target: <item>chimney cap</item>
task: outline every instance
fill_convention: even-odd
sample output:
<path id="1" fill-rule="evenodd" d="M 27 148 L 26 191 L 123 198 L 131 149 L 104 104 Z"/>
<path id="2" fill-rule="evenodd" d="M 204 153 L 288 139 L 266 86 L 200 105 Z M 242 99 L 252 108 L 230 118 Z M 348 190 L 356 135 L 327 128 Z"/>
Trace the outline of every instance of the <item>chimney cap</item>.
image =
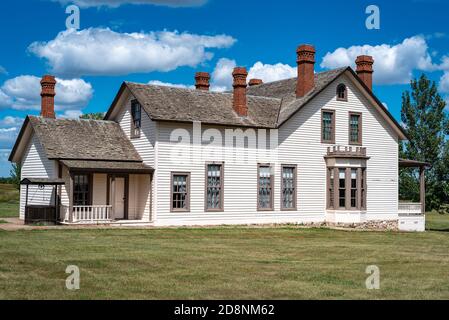
<path id="1" fill-rule="evenodd" d="M 241 75 L 247 76 L 247 71 L 245 67 L 235 67 L 233 70 L 232 76 Z"/>
<path id="2" fill-rule="evenodd" d="M 196 80 L 195 86 L 197 90 L 203 90 L 208 91 L 210 86 L 209 82 L 210 78 L 210 76 L 208 72 L 196 72 L 195 75 L 195 82 Z"/>
<path id="3" fill-rule="evenodd" d="M 357 56 L 356 60 L 356 64 L 363 63 L 369 63 L 373 64 L 374 62 L 374 60 L 372 56 L 368 55 L 359 55 L 361 56 Z"/>
<path id="4" fill-rule="evenodd" d="M 55 76 L 51 75 L 44 75 L 41 80 L 41 84 L 46 83 L 52 84 L 56 84 Z"/>
<path id="5" fill-rule="evenodd" d="M 210 74 L 207 72 L 196 72 L 195 74 L 195 78 L 205 78 L 210 79 Z"/>
<path id="6" fill-rule="evenodd" d="M 262 79 L 252 78 L 254 79 L 250 79 L 249 84 L 249 86 L 253 86 L 263 84 L 263 80 Z"/>
<path id="7" fill-rule="evenodd" d="M 302 52 L 311 52 L 315 53 L 316 51 L 314 46 L 309 44 L 302 44 L 297 47 L 297 53 Z"/>

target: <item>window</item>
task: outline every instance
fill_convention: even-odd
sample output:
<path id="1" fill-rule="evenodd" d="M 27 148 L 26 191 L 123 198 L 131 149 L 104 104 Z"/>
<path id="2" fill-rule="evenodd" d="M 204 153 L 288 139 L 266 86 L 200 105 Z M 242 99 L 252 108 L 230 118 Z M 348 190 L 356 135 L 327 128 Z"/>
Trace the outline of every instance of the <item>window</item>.
<path id="1" fill-rule="evenodd" d="M 351 169 L 351 194 L 350 205 L 351 209 L 356 209 L 358 206 L 358 195 L 357 197 L 358 192 L 358 188 L 357 183 L 358 179 L 357 178 L 357 169 Z"/>
<path id="2" fill-rule="evenodd" d="M 223 163 L 211 163 L 206 165 L 206 179 L 205 183 L 206 189 L 206 211 L 223 211 L 223 185 L 224 181 L 223 172 Z"/>
<path id="3" fill-rule="evenodd" d="M 171 211 L 173 212 L 177 211 L 188 212 L 190 209 L 190 173 L 172 173 L 171 184 Z"/>
<path id="4" fill-rule="evenodd" d="M 296 166 L 282 166 L 282 179 L 281 183 L 282 187 L 281 193 L 282 209 L 285 210 L 296 210 L 296 180 L 297 182 L 296 173 Z"/>
<path id="5" fill-rule="evenodd" d="M 361 119 L 361 114 L 359 113 L 350 112 L 349 115 L 349 143 L 352 144 L 361 145 L 362 143 Z"/>
<path id="6" fill-rule="evenodd" d="M 345 208 L 346 206 L 346 169 L 339 169 L 339 194 L 338 196 L 339 202 L 338 204 L 339 208 Z"/>
<path id="7" fill-rule="evenodd" d="M 140 137 L 141 123 L 141 106 L 137 100 L 132 100 L 131 105 L 132 129 L 131 136 L 132 138 L 136 138 Z"/>
<path id="8" fill-rule="evenodd" d="M 335 112 L 332 110 L 323 110 L 322 113 L 322 142 L 325 143 L 334 143 L 335 141 Z"/>
<path id="9" fill-rule="evenodd" d="M 337 87 L 337 100 L 340 101 L 347 101 L 347 88 L 345 84 L 339 84 Z"/>
<path id="10" fill-rule="evenodd" d="M 360 176 L 361 180 L 361 209 L 366 209 L 367 205 L 366 204 L 366 168 L 363 168 L 362 167 Z"/>
<path id="11" fill-rule="evenodd" d="M 77 174 L 73 176 L 73 194 L 74 200 L 73 204 L 76 206 L 87 206 L 91 205 L 91 176 L 87 174 Z"/>
<path id="12" fill-rule="evenodd" d="M 366 168 L 327 168 L 327 209 L 336 210 L 366 210 Z"/>
<path id="13" fill-rule="evenodd" d="M 328 207 L 329 209 L 333 209 L 334 208 L 335 196 L 334 190 L 335 182 L 335 169 L 333 168 L 328 168 Z"/>
<path id="14" fill-rule="evenodd" d="M 271 172 L 271 165 L 259 165 L 258 170 L 258 210 L 273 210 L 273 178 Z"/>

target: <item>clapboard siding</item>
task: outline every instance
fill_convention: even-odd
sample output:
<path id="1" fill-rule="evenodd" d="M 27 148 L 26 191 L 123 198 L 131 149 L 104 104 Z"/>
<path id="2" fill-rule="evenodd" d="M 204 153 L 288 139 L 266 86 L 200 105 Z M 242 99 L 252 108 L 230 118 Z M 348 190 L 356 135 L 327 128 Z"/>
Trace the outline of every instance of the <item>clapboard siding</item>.
<path id="1" fill-rule="evenodd" d="M 340 80 L 330 86 L 280 128 L 279 135 L 280 139 L 279 158 L 285 162 L 298 164 L 298 207 L 301 214 L 326 214 L 326 164 L 323 157 L 326 153 L 329 145 L 321 143 L 321 108 L 335 110 L 336 124 L 336 145 L 348 146 L 349 142 L 349 111 L 362 113 L 362 136 L 363 147 L 367 147 L 367 154 L 370 158 L 367 164 L 367 219 L 390 219 L 397 218 L 398 192 L 398 137 L 377 110 L 370 104 L 356 87 L 351 80 L 344 76 Z M 335 97 L 336 88 L 339 83 L 345 83 L 348 88 L 348 102 L 337 101 Z"/>
<path id="2" fill-rule="evenodd" d="M 126 135 L 130 140 L 136 149 L 139 153 L 144 163 L 154 167 L 155 155 L 156 129 L 155 123 L 151 120 L 143 109 L 142 107 L 142 111 L 141 134 L 139 138 L 131 138 L 131 102 L 134 98 L 132 94 L 128 93 L 127 99 L 124 99 L 124 106 L 121 106 L 116 120 L 120 125 L 122 129 Z"/>
<path id="3" fill-rule="evenodd" d="M 273 223 L 322 221 L 326 220 L 326 164 L 324 158 L 329 145 L 321 143 L 321 108 L 336 110 L 336 145 L 348 146 L 349 111 L 362 113 L 363 129 L 363 144 L 370 159 L 367 166 L 367 207 L 366 218 L 372 220 L 397 218 L 398 190 L 398 137 L 377 110 L 367 100 L 348 77 L 343 76 L 340 80 L 331 85 L 287 121 L 279 130 L 279 145 L 277 157 L 268 161 L 274 164 L 274 211 L 257 211 L 257 163 L 268 162 L 259 157 L 248 163 L 235 163 L 229 160 L 229 153 L 236 152 L 242 157 L 244 149 L 223 147 L 222 153 L 211 153 L 213 147 L 205 143 L 184 147 L 178 143 L 170 142 L 170 135 L 177 129 L 184 129 L 192 135 L 192 125 L 158 122 L 158 130 L 155 167 L 156 171 L 153 185 L 157 186 L 153 196 L 154 204 L 155 225 L 212 224 Z M 224 161 L 224 212 L 204 212 L 205 166 L 206 161 Z M 190 212 L 182 213 L 170 213 L 170 186 L 171 172 L 191 172 L 191 181 Z M 297 190 L 298 190 L 297 211 L 280 211 L 280 169 L 282 164 L 296 164 L 298 169 Z M 343 82 L 348 86 L 348 102 L 336 101 L 336 86 Z M 226 128 L 218 129 L 224 138 Z M 197 158 L 202 154 L 213 154 L 205 157 Z M 203 125 L 203 131 L 211 128 Z"/>
<path id="4" fill-rule="evenodd" d="M 32 135 L 21 162 L 22 167 L 21 174 L 21 179 L 28 178 L 55 178 L 56 170 L 56 162 L 48 159 L 41 144 L 33 132 Z M 28 199 L 28 204 L 33 205 L 49 205 L 54 204 L 54 186 L 45 186 L 42 190 L 37 186 L 29 186 Z M 20 218 L 24 219 L 26 196 L 26 187 L 21 185 L 20 192 Z"/>

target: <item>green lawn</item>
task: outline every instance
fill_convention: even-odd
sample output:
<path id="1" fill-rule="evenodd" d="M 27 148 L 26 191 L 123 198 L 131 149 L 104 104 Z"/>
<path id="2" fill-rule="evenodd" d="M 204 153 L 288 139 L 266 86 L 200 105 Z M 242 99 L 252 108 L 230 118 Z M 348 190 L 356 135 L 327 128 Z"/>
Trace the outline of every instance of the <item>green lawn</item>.
<path id="1" fill-rule="evenodd" d="M 18 231 L 12 232 L 0 231 L 0 299 L 113 299 L 313 299 L 317 298 L 332 299 L 449 299 L 449 232 L 405 233 L 383 232 L 352 232 L 323 229 L 300 229 L 292 227 L 266 228 L 225 227 L 201 229 L 153 229 L 139 230 L 101 229 Z M 73 264 L 79 266 L 81 273 L 81 289 L 76 292 L 65 289 L 66 267 Z M 369 290 L 365 289 L 366 267 L 374 264 L 380 268 L 381 290 Z"/>
<path id="2" fill-rule="evenodd" d="M 19 192 L 13 185 L 9 184 L 0 184 L 0 218 L 11 217 L 17 217 L 19 214 Z"/>
<path id="3" fill-rule="evenodd" d="M 444 231 L 449 232 L 449 214 L 441 215 L 437 213 L 428 213 L 426 216 L 426 228 L 427 230 L 436 231 Z"/>

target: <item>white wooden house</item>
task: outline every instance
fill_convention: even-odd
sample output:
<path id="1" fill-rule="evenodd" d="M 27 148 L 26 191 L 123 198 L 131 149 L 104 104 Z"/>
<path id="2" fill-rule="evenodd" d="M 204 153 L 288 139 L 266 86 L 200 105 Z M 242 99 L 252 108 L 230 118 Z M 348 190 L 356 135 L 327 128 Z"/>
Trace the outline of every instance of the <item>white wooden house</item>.
<path id="1" fill-rule="evenodd" d="M 155 226 L 326 222 L 345 223 L 361 223 L 371 221 L 399 221 L 401 216 L 414 217 L 404 228 L 423 229 L 424 196 L 420 204 L 401 204 L 398 200 L 398 172 L 400 164 L 421 167 L 422 183 L 426 164 L 398 159 L 398 143 L 407 138 L 403 129 L 372 92 L 373 58 L 364 55 L 357 59 L 357 71 L 348 67 L 314 74 L 314 48 L 304 44 L 297 49 L 298 77 L 269 83 L 251 78 L 248 88 L 245 68 L 236 68 L 233 73 L 234 83 L 232 92 L 218 93 L 209 91 L 209 74 L 201 72 L 196 74 L 196 90 L 124 82 L 103 121 L 54 119 L 54 78 L 46 75 L 42 81 L 42 111 L 40 117 L 27 116 L 9 160 L 22 164 L 22 178 L 30 180 L 22 186 L 20 216 L 25 217 L 26 207 L 54 205 L 58 219 L 63 223 L 114 223 L 147 224 Z"/>

